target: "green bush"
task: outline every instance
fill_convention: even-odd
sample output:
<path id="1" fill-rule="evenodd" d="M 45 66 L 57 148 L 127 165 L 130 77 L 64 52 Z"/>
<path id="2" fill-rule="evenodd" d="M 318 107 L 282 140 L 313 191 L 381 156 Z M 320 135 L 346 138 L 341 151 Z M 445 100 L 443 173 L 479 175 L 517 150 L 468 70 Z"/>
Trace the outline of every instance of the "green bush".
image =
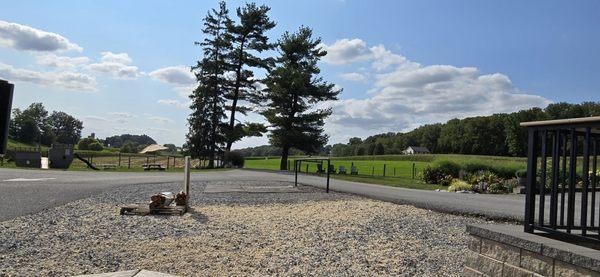
<path id="1" fill-rule="evenodd" d="M 245 160 L 243 156 L 240 152 L 234 151 L 229 151 L 231 152 L 226 152 L 224 155 L 224 161 L 226 165 L 233 167 L 241 168 L 244 166 Z"/>
<path id="2" fill-rule="evenodd" d="M 91 143 L 90 143 L 88 147 L 89 150 L 96 151 L 102 151 L 104 148 L 99 142 L 95 141 Z"/>
<path id="3" fill-rule="evenodd" d="M 522 178 L 526 178 L 527 176 L 527 170 L 525 169 L 520 169 L 515 172 L 516 177 Z"/>
<path id="4" fill-rule="evenodd" d="M 439 185 L 445 186 L 449 186 L 454 179 L 454 177 L 450 175 L 446 175 L 439 180 Z"/>
<path id="5" fill-rule="evenodd" d="M 422 177 L 423 181 L 429 184 L 438 184 L 440 181 L 444 176 L 438 168 L 430 165 L 429 165 L 423 170 L 422 175 Z"/>
<path id="6" fill-rule="evenodd" d="M 461 167 L 458 163 L 451 161 L 445 160 L 441 160 L 433 163 L 433 167 L 437 168 L 444 176 L 449 175 L 453 177 L 458 177 Z"/>
<path id="7" fill-rule="evenodd" d="M 459 191 L 472 191 L 472 185 L 462 180 L 458 179 L 453 179 L 451 182 L 449 188 L 448 186 L 448 191 L 454 192 Z"/>
<path id="8" fill-rule="evenodd" d="M 486 192 L 492 194 L 497 194 L 506 193 L 507 191 L 507 189 L 505 185 L 501 182 L 496 182 L 498 183 L 493 183 L 488 185 L 487 190 Z"/>

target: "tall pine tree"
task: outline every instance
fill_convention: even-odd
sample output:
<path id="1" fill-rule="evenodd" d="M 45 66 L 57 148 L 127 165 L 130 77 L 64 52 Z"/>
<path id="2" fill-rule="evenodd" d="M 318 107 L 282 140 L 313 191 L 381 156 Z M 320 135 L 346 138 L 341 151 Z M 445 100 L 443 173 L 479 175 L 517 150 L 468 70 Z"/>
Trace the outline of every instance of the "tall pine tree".
<path id="1" fill-rule="evenodd" d="M 225 144 L 225 95 L 230 88 L 230 84 L 224 74 L 232 69 L 227 62 L 227 54 L 231 52 L 230 38 L 227 31 L 227 26 L 231 24 L 225 2 L 221 2 L 218 10 L 214 9 L 208 13 L 204 20 L 203 32 L 205 36 L 204 41 L 194 43 L 201 46 L 203 50 L 203 57 L 192 69 L 196 76 L 199 85 L 191 96 L 192 102 L 191 106 L 192 112 L 188 119 L 189 125 L 188 141 L 187 145 L 192 156 L 208 158 L 210 168 L 214 167 L 216 153 L 222 151 L 221 147 Z"/>
<path id="2" fill-rule="evenodd" d="M 229 122 L 226 134 L 226 150 L 229 151 L 233 143 L 241 139 L 246 136 L 252 136 L 261 135 L 262 132 L 266 131 L 264 125 L 253 123 L 236 123 L 236 112 L 245 115 L 252 110 L 250 107 L 240 104 L 244 102 L 251 103 L 257 103 L 257 92 L 254 86 L 255 79 L 254 78 L 252 68 L 267 68 L 269 59 L 260 58 L 252 53 L 255 52 L 261 52 L 272 49 L 274 46 L 268 42 L 268 37 L 264 34 L 271 29 L 277 24 L 270 20 L 267 14 L 270 8 L 266 6 L 258 6 L 252 2 L 236 10 L 240 22 L 228 24 L 228 30 L 232 45 L 232 50 L 229 56 L 229 62 L 235 74 L 232 87 L 230 91 L 226 96 L 230 103 L 228 107 L 229 113 Z"/>
<path id="3" fill-rule="evenodd" d="M 280 170 L 286 170 L 289 151 L 292 147 L 309 153 L 314 153 L 327 142 L 328 137 L 323 133 L 324 119 L 331 114 L 331 109 L 312 109 L 317 102 L 332 100 L 336 100 L 340 90 L 334 89 L 334 84 L 327 83 L 319 76 L 320 70 L 316 63 L 327 53 L 318 46 L 321 42 L 320 38 L 312 39 L 312 29 L 302 26 L 297 33 L 291 34 L 286 32 L 278 42 L 278 48 L 279 56 L 276 60 L 276 67 L 269 72 L 265 82 L 267 86 L 266 95 L 268 102 L 267 107 L 262 113 L 271 125 L 270 144 L 282 148 Z"/>

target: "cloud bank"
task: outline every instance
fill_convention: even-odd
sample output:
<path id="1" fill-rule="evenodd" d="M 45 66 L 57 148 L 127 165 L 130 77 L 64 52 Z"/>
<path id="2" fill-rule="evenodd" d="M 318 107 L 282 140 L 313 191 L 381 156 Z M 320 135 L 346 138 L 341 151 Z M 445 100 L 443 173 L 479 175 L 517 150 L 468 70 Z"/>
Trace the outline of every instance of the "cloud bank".
<path id="1" fill-rule="evenodd" d="M 450 119 L 517 111 L 537 106 L 542 107 L 552 102 L 541 96 L 523 92 L 514 85 L 508 76 L 500 73 L 484 74 L 475 67 L 458 67 L 450 65 L 424 65 L 414 62 L 399 54 L 393 53 L 381 45 L 368 48 L 366 42 L 359 39 L 341 39 L 330 45 L 323 45 L 329 54 L 322 60 L 332 65 L 348 65 L 354 63 L 369 63 L 375 73 L 371 81 L 371 86 L 364 99 L 345 99 L 323 105 L 334 109 L 326 129 L 332 133 L 332 138 L 340 141 L 347 138 L 345 134 L 350 133 L 348 128 L 352 128 L 363 135 L 370 135 L 375 133 L 405 131 L 423 124 L 446 121 Z M 347 80 L 364 80 L 359 75 L 351 73 L 340 76 Z"/>
<path id="2" fill-rule="evenodd" d="M 58 34 L 44 31 L 27 26 L 15 23 L 11 23 L 0 20 L 0 44 L 18 50 L 38 51 L 43 52 L 66 51 L 72 50 L 80 52 L 84 49 L 76 44 L 71 42 L 66 38 Z"/>

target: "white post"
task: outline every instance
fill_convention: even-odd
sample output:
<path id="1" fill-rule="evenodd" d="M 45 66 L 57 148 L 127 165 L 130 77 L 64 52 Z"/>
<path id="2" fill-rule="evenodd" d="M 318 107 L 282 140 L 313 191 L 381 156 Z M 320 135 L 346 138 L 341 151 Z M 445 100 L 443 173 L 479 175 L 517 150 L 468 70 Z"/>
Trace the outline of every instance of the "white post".
<path id="1" fill-rule="evenodd" d="M 184 160 L 184 192 L 186 196 L 186 212 L 189 208 L 189 204 L 190 198 L 189 192 L 190 182 L 190 157 L 186 156 Z"/>

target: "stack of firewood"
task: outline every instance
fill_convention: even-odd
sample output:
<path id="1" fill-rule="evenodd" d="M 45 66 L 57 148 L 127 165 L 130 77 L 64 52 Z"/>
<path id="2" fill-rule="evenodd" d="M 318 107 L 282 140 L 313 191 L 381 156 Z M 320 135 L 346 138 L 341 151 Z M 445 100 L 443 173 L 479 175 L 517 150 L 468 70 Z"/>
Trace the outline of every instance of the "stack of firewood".
<path id="1" fill-rule="evenodd" d="M 187 196 L 184 191 L 180 191 L 176 196 L 175 198 L 175 202 L 177 206 L 185 206 L 187 201 Z"/>
<path id="2" fill-rule="evenodd" d="M 174 199 L 173 193 L 169 192 L 165 192 L 157 194 L 151 196 L 151 201 L 149 205 L 150 210 L 151 209 L 155 209 L 170 205 L 173 201 Z"/>

